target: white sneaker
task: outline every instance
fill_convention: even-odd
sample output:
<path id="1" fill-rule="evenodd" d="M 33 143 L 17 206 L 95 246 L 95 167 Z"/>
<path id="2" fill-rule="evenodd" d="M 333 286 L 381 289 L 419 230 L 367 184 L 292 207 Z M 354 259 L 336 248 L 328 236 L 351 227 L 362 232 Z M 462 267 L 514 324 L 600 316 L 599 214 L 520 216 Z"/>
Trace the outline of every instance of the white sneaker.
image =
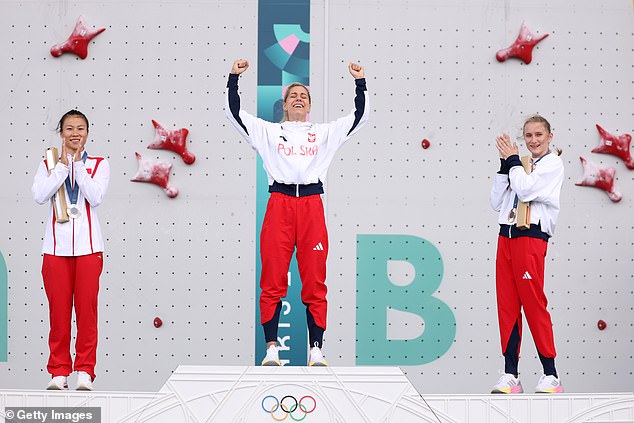
<path id="1" fill-rule="evenodd" d="M 535 389 L 535 393 L 563 393 L 563 387 L 559 379 L 552 375 L 542 375 Z"/>
<path id="2" fill-rule="evenodd" d="M 320 348 L 318 347 L 313 347 L 310 351 L 310 356 L 308 365 L 311 366 L 318 366 L 323 367 L 328 366 L 328 364 L 323 356 L 323 355 Z"/>
<path id="3" fill-rule="evenodd" d="M 520 380 L 512 374 L 504 373 L 500 378 L 496 384 L 493 388 L 491 392 L 493 394 L 516 394 L 523 393 L 523 389 Z"/>
<path id="4" fill-rule="evenodd" d="M 82 391 L 91 391 L 93 390 L 92 379 L 90 375 L 86 372 L 82 371 L 78 371 L 77 374 L 77 388 L 75 389 Z"/>
<path id="5" fill-rule="evenodd" d="M 54 376 L 48 384 L 46 389 L 49 390 L 68 390 L 67 377 L 68 376 Z"/>
<path id="6" fill-rule="evenodd" d="M 279 359 L 279 355 L 277 346 L 273 345 L 272 345 L 267 349 L 265 358 L 262 361 L 262 366 L 280 366 L 281 364 Z"/>

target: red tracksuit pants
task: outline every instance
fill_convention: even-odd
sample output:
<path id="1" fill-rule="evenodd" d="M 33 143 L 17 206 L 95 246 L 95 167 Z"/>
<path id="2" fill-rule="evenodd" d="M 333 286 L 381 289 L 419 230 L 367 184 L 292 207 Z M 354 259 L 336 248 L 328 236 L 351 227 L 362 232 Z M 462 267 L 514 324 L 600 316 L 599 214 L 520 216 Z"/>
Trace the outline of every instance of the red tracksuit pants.
<path id="1" fill-rule="evenodd" d="M 45 254 L 43 259 L 42 272 L 44 285 L 49 304 L 50 323 L 49 342 L 50 354 L 47 367 L 48 372 L 53 376 L 67 376 L 73 371 L 85 371 L 94 379 L 94 369 L 96 362 L 96 354 L 98 335 L 98 302 L 99 280 L 103 266 L 103 254 L 100 252 L 82 256 L 56 256 Z M 75 361 L 73 366 L 70 351 L 72 310 L 74 306 L 77 325 L 77 335 L 75 345 Z"/>
<path id="2" fill-rule="evenodd" d="M 262 261 L 260 306 L 261 322 L 263 324 L 271 320 L 281 299 L 286 296 L 288 287 L 288 272 L 293 252 L 297 248 L 296 256 L 302 285 L 301 294 L 302 301 L 307 307 L 317 326 L 325 330 L 327 313 L 326 263 L 328 251 L 328 236 L 325 222 L 323 204 L 320 194 L 301 197 L 293 197 L 274 191 L 269 198 L 260 237 L 260 252 Z"/>
<path id="3" fill-rule="evenodd" d="M 547 300 L 544 290 L 544 263 L 547 250 L 547 241 L 541 239 L 528 237 L 507 238 L 499 235 L 498 242 L 496 264 L 496 289 L 499 327 L 503 355 L 505 353 L 514 325 L 518 324 L 520 339 L 517 352 L 519 356 L 522 330 L 522 308 L 539 353 L 548 358 L 555 358 L 556 354 L 551 317 L 547 309 Z"/>

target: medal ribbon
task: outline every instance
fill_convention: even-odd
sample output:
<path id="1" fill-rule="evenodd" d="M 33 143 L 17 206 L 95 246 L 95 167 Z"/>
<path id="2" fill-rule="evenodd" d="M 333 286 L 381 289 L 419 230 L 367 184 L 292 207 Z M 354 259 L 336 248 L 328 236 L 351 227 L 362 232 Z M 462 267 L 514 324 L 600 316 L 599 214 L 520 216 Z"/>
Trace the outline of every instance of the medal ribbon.
<path id="1" fill-rule="evenodd" d="M 74 205 L 76 204 L 79 192 L 79 187 L 75 184 L 74 165 L 74 160 L 71 164 L 71 172 L 65 181 L 66 188 L 69 195 L 70 204 Z M 84 152 L 81 160 L 85 163 L 87 158 L 87 154 L 88 153 Z"/>

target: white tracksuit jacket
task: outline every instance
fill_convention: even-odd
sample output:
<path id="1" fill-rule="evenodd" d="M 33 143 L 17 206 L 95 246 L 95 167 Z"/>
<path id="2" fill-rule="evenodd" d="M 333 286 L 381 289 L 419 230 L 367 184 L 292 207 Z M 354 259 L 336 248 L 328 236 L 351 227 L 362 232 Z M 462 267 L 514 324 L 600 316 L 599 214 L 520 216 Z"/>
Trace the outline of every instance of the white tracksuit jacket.
<path id="1" fill-rule="evenodd" d="M 42 253 L 60 256 L 79 256 L 104 251 L 104 244 L 99 220 L 95 208 L 101 204 L 107 189 L 110 177 L 110 170 L 108 161 L 101 157 L 87 156 L 86 162 L 79 161 L 67 166 L 59 161 L 49 177 L 45 162 L 41 161 L 37 170 L 32 188 L 33 199 L 39 204 L 49 203 L 49 214 L 45 231 Z M 64 223 L 57 223 L 53 212 L 52 197 L 74 169 L 75 182 L 79 187 L 77 204 L 81 212 L 81 216 Z M 66 203 L 70 206 L 70 198 L 66 189 Z"/>
<path id="2" fill-rule="evenodd" d="M 330 123 L 318 124 L 310 122 L 293 122 L 273 123 L 256 117 L 240 109 L 239 97 L 237 91 L 238 75 L 230 74 L 225 99 L 225 112 L 228 118 L 242 136 L 257 152 L 261 156 L 268 178 L 269 186 L 275 181 L 284 184 L 311 184 L 324 181 L 329 166 L 338 148 L 359 130 L 369 119 L 369 105 L 365 78 L 355 80 L 356 89 L 355 108 L 351 113 Z"/>
<path id="3" fill-rule="evenodd" d="M 511 162 L 511 167 L 508 174 L 496 174 L 490 197 L 491 205 L 495 211 L 499 211 L 498 223 L 507 225 L 516 223 L 508 220 L 509 213 L 513 207 L 516 193 L 519 200 L 525 202 L 530 202 L 530 224 L 541 224 L 541 230 L 550 236 L 554 234 L 555 226 L 560 209 L 560 193 L 564 178 L 564 168 L 562 159 L 556 154 L 552 152 L 542 157 L 534 166 L 531 173 L 527 175 L 517 155 L 509 157 L 506 162 Z"/>

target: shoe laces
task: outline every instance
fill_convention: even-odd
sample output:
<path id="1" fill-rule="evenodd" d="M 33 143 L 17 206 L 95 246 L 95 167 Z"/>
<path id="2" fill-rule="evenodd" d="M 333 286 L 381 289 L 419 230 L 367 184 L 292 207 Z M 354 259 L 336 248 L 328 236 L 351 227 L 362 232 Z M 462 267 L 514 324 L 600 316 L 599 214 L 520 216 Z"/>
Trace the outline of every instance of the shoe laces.
<path id="1" fill-rule="evenodd" d="M 542 375 L 538 383 L 538 385 L 543 385 L 543 384 L 555 386 L 559 384 L 559 380 L 553 375 Z"/>
<path id="2" fill-rule="evenodd" d="M 322 353 L 320 349 L 316 346 L 312 348 L 310 353 L 312 361 L 323 361 L 324 358 Z"/>
<path id="3" fill-rule="evenodd" d="M 509 385 L 511 381 L 514 385 L 519 384 L 519 378 L 517 378 L 513 375 L 509 373 L 501 373 L 501 375 L 498 381 L 497 385 Z"/>
<path id="4" fill-rule="evenodd" d="M 266 355 L 267 359 L 277 359 L 278 354 L 278 350 L 276 346 L 274 345 L 272 345 L 266 349 Z"/>
<path id="5" fill-rule="evenodd" d="M 83 382 L 92 382 L 92 377 L 86 372 L 81 371 L 79 372 L 78 373 L 78 380 L 82 381 Z"/>

